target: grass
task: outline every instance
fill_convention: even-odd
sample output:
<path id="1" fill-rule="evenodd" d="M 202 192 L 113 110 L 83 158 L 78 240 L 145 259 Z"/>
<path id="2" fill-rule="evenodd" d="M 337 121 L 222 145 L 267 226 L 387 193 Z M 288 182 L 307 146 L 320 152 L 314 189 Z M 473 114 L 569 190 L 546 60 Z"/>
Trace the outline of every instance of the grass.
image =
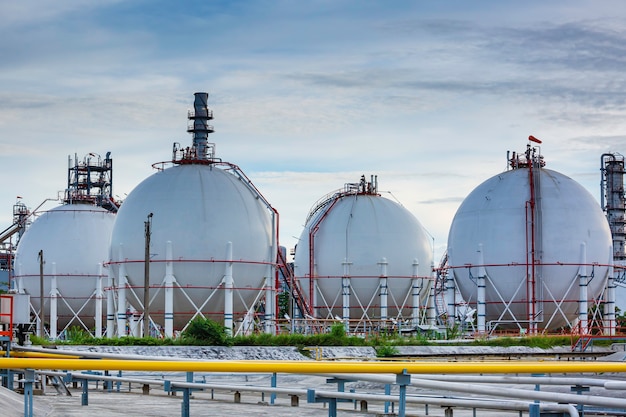
<path id="1" fill-rule="evenodd" d="M 36 345 L 72 345 L 143 346 L 293 346 L 303 352 L 305 347 L 312 346 L 367 346 L 375 348 L 378 357 L 387 357 L 397 355 L 399 346 L 414 346 L 437 345 L 437 341 L 425 335 L 405 337 L 396 334 L 361 337 L 347 335 L 342 323 L 333 324 L 328 333 L 307 335 L 299 334 L 282 334 L 274 335 L 263 333 L 231 337 L 222 325 L 207 319 L 196 319 L 179 338 L 141 338 L 133 337 L 95 338 L 83 329 L 75 328 L 68 330 L 65 340 L 50 341 L 36 336 L 31 336 L 31 342 Z M 547 349 L 560 346 L 571 346 L 572 339 L 569 335 L 550 336 L 546 335 L 533 336 L 488 338 L 450 343 L 457 346 L 498 346 L 502 347 L 519 346 Z M 595 344 L 601 346 L 616 342 L 616 340 L 609 341 L 599 340 Z"/>
<path id="2" fill-rule="evenodd" d="M 375 348 L 378 357 L 387 357 L 397 355 L 399 346 L 422 346 L 438 344 L 435 334 L 419 334 L 409 337 L 401 336 L 397 334 L 380 334 L 361 337 L 347 335 L 343 323 L 334 323 L 327 333 L 307 335 L 289 333 L 274 335 L 262 333 L 232 337 L 223 325 L 209 319 L 195 318 L 179 338 L 140 338 L 131 336 L 108 338 L 95 338 L 82 328 L 74 327 L 67 331 L 65 340 L 52 341 L 32 335 L 31 342 L 36 345 L 72 345 L 143 346 L 293 346 L 303 352 L 305 347 L 314 346 L 367 346 Z M 571 346 L 572 340 L 570 335 L 539 335 L 533 336 L 486 338 L 450 343 L 449 345 L 464 346 L 497 346 L 501 347 L 518 346 L 547 349 L 560 346 Z M 607 346 L 620 340 L 598 340 L 593 343 L 599 346 Z M 456 339 L 456 335 L 454 331 L 446 333 L 448 339 Z"/>

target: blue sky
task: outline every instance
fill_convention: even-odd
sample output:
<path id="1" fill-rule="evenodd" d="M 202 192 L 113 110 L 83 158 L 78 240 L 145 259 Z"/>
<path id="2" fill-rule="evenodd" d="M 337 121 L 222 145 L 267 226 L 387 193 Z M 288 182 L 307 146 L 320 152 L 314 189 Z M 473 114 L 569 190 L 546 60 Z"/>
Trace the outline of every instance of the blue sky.
<path id="1" fill-rule="evenodd" d="M 398 200 L 418 218 L 435 240 L 437 260 L 444 251 L 450 223 L 461 201 L 481 182 L 506 169 L 506 151 L 524 151 L 530 133 L 543 140 L 542 149 L 548 167 L 576 179 L 599 200 L 600 156 L 605 152 L 626 153 L 626 3 L 615 1 L 223 1 L 60 0 L 51 5 L 44 0 L 0 1 L 0 167 L 4 181 L 0 195 L 0 223 L 9 226 L 16 195 L 33 208 L 47 198 L 54 198 L 67 186 L 67 155 L 111 152 L 114 162 L 114 193 L 122 197 L 153 172 L 151 163 L 170 159 L 172 142 L 190 143 L 186 116 L 196 91 L 209 91 L 216 132 L 209 139 L 217 144 L 217 156 L 240 166 L 281 215 L 281 244 L 293 248 L 309 209 L 321 197 L 364 175 L 377 175 L 384 195 Z"/>

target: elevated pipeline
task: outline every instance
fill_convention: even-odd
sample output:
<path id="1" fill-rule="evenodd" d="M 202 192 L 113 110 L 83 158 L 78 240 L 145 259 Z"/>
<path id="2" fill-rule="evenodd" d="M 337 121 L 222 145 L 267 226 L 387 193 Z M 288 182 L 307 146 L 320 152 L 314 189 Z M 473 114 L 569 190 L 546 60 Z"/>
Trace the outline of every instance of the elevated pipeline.
<path id="1" fill-rule="evenodd" d="M 194 361 L 148 360 L 144 361 L 103 359 L 99 360 L 75 359 L 10 358 L 1 357 L 0 368 L 33 369 L 103 370 L 179 371 L 251 373 L 292 373 L 309 374 L 352 373 L 401 374 L 405 372 L 411 374 L 493 374 L 582 373 L 626 373 L 626 363 L 593 361 L 588 362 L 528 361 L 511 362 L 507 361 L 463 362 L 366 362 L 344 361 L 330 362 L 308 361 Z"/>

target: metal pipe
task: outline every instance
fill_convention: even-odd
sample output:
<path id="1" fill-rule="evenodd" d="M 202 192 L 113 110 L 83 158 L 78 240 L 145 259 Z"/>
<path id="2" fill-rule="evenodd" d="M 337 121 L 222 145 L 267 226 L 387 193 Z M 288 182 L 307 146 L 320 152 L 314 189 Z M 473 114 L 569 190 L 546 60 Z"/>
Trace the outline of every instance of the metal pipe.
<path id="1" fill-rule="evenodd" d="M 268 271 L 264 279 L 265 306 L 264 319 L 264 327 L 265 333 L 272 334 L 276 334 L 275 317 L 275 305 L 274 276 L 272 272 L 273 268 L 270 264 L 267 266 Z M 277 252 L 274 252 L 275 255 Z"/>
<path id="2" fill-rule="evenodd" d="M 95 299 L 95 313 L 94 318 L 95 326 L 94 337 L 98 338 L 102 337 L 102 325 L 103 303 L 102 278 L 103 270 L 102 263 L 98 263 L 98 275 L 96 280 Z"/>
<path id="3" fill-rule="evenodd" d="M 388 318 L 388 279 L 387 270 L 388 264 L 387 260 L 384 256 L 378 263 L 380 270 L 379 286 L 380 308 L 380 319 L 384 326 Z"/>
<path id="4" fill-rule="evenodd" d="M 108 288 L 106 292 L 107 307 L 106 320 L 107 325 L 106 328 L 106 338 L 113 338 L 115 334 L 114 332 L 116 319 L 115 315 L 114 298 L 114 276 L 112 266 L 109 266 L 107 272 L 108 280 Z"/>
<path id="5" fill-rule="evenodd" d="M 430 326 L 436 326 L 436 301 L 435 299 L 436 295 L 435 290 L 436 274 L 434 266 L 434 262 L 431 262 L 431 278 L 427 284 L 429 293 L 428 299 L 427 310 L 427 324 Z"/>
<path id="6" fill-rule="evenodd" d="M 449 270 L 446 275 L 445 278 L 444 298 L 446 307 L 447 319 L 446 325 L 452 328 L 454 325 L 456 314 L 456 303 L 455 294 L 456 290 L 454 278 L 455 270 Z M 447 252 L 448 259 L 450 259 L 452 252 L 452 247 L 448 247 Z M 443 312 L 439 312 L 440 315 Z M 434 288 L 432 291 L 434 292 Z"/>
<path id="7" fill-rule="evenodd" d="M 485 375 L 431 374 L 420 374 L 418 378 L 428 380 L 447 381 L 469 383 L 496 383 L 517 384 L 540 385 L 579 385 L 588 386 L 605 387 L 607 383 L 616 382 L 611 380 L 598 378 L 568 377 L 533 376 Z M 370 374 L 372 375 L 360 374 L 357 376 L 350 374 L 321 374 L 319 375 L 327 377 L 331 376 L 340 379 L 355 379 L 372 382 L 388 384 L 395 384 L 395 377 L 386 375 Z M 611 389 L 617 389 L 618 385 Z M 622 383 L 626 385 L 626 381 Z"/>
<path id="8" fill-rule="evenodd" d="M 522 389 L 488 386 L 474 385 L 445 381 L 422 380 L 415 378 L 410 385 L 425 388 L 479 394 L 500 397 L 515 397 L 521 399 L 548 401 L 554 401 L 562 403 L 583 404 L 623 409 L 626 408 L 626 400 L 624 399 L 593 396 L 588 395 L 568 394 L 552 392 L 532 391 Z"/>
<path id="9" fill-rule="evenodd" d="M 415 404 L 426 404 L 444 406 L 454 406 L 467 408 L 498 409 L 514 410 L 525 411 L 529 409 L 531 402 L 492 400 L 469 399 L 423 396 L 407 396 L 405 402 Z M 268 392 L 297 395 L 307 395 L 308 390 L 304 389 L 283 388 L 271 387 L 260 387 L 236 385 L 216 384 L 194 383 L 178 382 L 172 381 L 170 385 L 182 388 L 193 388 L 218 389 L 234 391 L 263 392 Z M 397 396 L 392 395 L 316 390 L 314 390 L 316 397 L 344 399 L 347 400 L 359 400 L 383 402 L 392 402 L 400 400 Z M 580 416 L 577 410 L 572 404 L 540 403 L 540 410 L 565 412 L 574 417 Z"/>
<path id="10" fill-rule="evenodd" d="M 38 255 L 39 265 L 40 290 L 40 300 L 39 317 L 38 336 L 42 338 L 45 336 L 44 325 L 44 265 L 44 250 L 40 250 Z"/>
<path id="11" fill-rule="evenodd" d="M 342 263 L 343 268 L 342 285 L 342 318 L 347 334 L 350 330 L 350 285 L 351 287 L 350 278 L 350 266 L 352 263 L 345 257 Z"/>
<path id="12" fill-rule="evenodd" d="M 80 359 L 82 357 L 79 355 L 74 355 L 62 353 L 33 352 L 23 351 L 17 351 L 13 346 L 7 355 L 7 351 L 0 351 L 0 355 L 5 356 L 17 357 L 28 358 L 48 358 L 67 359 L 72 358 L 76 359 Z"/>
<path id="13" fill-rule="evenodd" d="M 614 275 L 614 261 L 613 259 L 614 255 L 613 246 L 611 246 L 610 253 L 610 264 L 608 272 L 608 277 L 606 287 L 607 296 L 604 305 L 604 334 L 612 336 L 616 335 L 616 281 Z"/>
<path id="14" fill-rule="evenodd" d="M 118 254 L 118 259 L 120 262 L 118 269 L 118 295 L 117 318 L 117 336 L 120 337 L 127 335 L 126 328 L 127 319 L 126 312 L 126 290 L 127 284 L 126 275 L 123 252 L 123 244 L 120 244 Z"/>
<path id="15" fill-rule="evenodd" d="M 581 241 L 580 248 L 580 265 L 578 274 L 579 288 L 579 299 L 578 306 L 579 312 L 578 316 L 580 325 L 580 334 L 588 334 L 588 328 L 588 280 L 586 262 L 586 243 Z"/>
<path id="16" fill-rule="evenodd" d="M 172 241 L 166 241 L 166 261 L 164 283 L 164 336 L 170 338 L 174 336 L 173 326 L 174 316 L 174 287 L 175 277 L 173 271 L 173 258 Z"/>
<path id="17" fill-rule="evenodd" d="M 143 337 L 150 337 L 150 311 L 149 307 L 150 301 L 150 252 L 151 226 L 153 213 L 148 213 L 147 219 L 144 223 L 145 234 L 144 263 L 144 285 L 143 306 L 144 310 L 143 317 Z"/>
<path id="18" fill-rule="evenodd" d="M 486 270 L 484 266 L 484 260 L 483 247 L 482 243 L 479 243 L 478 248 L 478 264 L 477 287 L 477 329 L 479 334 L 484 334 L 486 330 Z"/>
<path id="19" fill-rule="evenodd" d="M 82 358 L 97 359 L 134 360 L 147 360 L 158 361 L 162 360 L 173 361 L 192 361 L 192 359 L 175 357 L 137 354 L 125 354 L 102 352 L 94 352 L 86 350 L 54 349 L 30 346 L 29 347 L 17 346 L 12 346 L 11 352 L 14 357 L 26 357 L 63 358 L 68 359 L 73 358 L 78 359 Z"/>
<path id="20" fill-rule="evenodd" d="M 615 155 L 611 153 L 603 153 L 601 156 L 601 179 L 600 186 L 601 190 L 600 195 L 600 203 L 602 210 L 606 210 L 605 201 L 605 194 L 606 186 L 605 181 L 607 168 L 606 167 L 605 157 L 610 157 L 614 161 L 616 160 Z"/>
<path id="21" fill-rule="evenodd" d="M 234 285 L 233 278 L 233 262 L 232 264 L 233 257 L 232 242 L 228 241 L 226 247 L 226 258 L 227 262 L 225 267 L 224 284 L 224 326 L 229 335 L 234 335 L 233 328 L 234 321 L 233 318 L 234 311 L 233 310 L 233 289 Z"/>
<path id="22" fill-rule="evenodd" d="M 531 403 L 522 401 L 512 401 L 492 400 L 421 396 L 407 396 L 405 402 L 415 404 L 425 404 L 471 408 L 516 410 L 523 411 L 528 410 Z M 226 384 L 198 383 L 171 381 L 170 386 L 174 387 L 198 389 L 210 389 L 247 392 L 257 392 L 307 396 L 308 389 L 287 388 Z M 316 396 L 326 398 L 338 398 L 342 399 L 387 402 L 397 401 L 398 397 L 390 395 L 331 391 L 315 390 Z M 132 382 L 144 384 L 165 385 L 165 380 L 148 379 L 69 373 L 72 377 L 91 380 Z M 569 404 L 539 403 L 540 410 L 566 412 L 572 417 L 578 417 L 579 413 L 573 405 Z M 41 374 L 48 375 L 65 376 L 67 373 L 57 372 L 41 372 Z"/>
<path id="23" fill-rule="evenodd" d="M 175 361 L 168 360 L 158 361 L 149 361 L 108 360 L 92 361 L 69 359 L 46 359 L 0 358 L 0 368 L 64 369 L 73 370 L 121 370 L 223 372 L 236 373 L 298 373 L 302 374 L 319 373 L 354 373 L 401 374 L 406 369 L 407 373 L 418 374 L 448 373 L 455 374 L 510 374 L 521 373 L 525 374 L 542 373 L 616 373 L 626 373 L 626 363 L 597 361 L 589 362 L 528 361 L 512 362 L 508 361 L 462 362 L 439 362 L 435 361 L 419 362 L 370 362 L 340 361 L 332 362 L 310 361 Z"/>
<path id="24" fill-rule="evenodd" d="M 605 379 L 600 379 L 576 377 L 561 377 L 539 376 L 515 376 L 483 375 L 479 376 L 463 375 L 420 375 L 420 379 L 473 383 L 496 383 L 517 384 L 540 385 L 568 385 L 566 386 L 577 385 L 603 387 L 609 382 L 615 382 Z"/>
<path id="25" fill-rule="evenodd" d="M 52 262 L 52 272 L 50 282 L 50 295 L 49 334 L 50 339 L 55 340 L 58 335 L 57 323 L 58 325 L 58 295 L 59 295 L 57 283 L 57 275 L 56 262 Z"/>
<path id="26" fill-rule="evenodd" d="M 604 388 L 608 390 L 626 390 L 626 382 L 624 381 L 606 381 L 603 385 Z"/>
<path id="27" fill-rule="evenodd" d="M 412 293 L 412 304 L 411 302 L 412 312 L 411 316 L 412 318 L 412 325 L 415 329 L 419 324 L 420 293 L 421 293 L 419 284 L 420 284 L 418 276 L 419 274 L 419 262 L 417 258 L 414 258 L 412 265 L 412 285 L 411 289 Z M 422 283 L 423 286 L 423 280 Z"/>

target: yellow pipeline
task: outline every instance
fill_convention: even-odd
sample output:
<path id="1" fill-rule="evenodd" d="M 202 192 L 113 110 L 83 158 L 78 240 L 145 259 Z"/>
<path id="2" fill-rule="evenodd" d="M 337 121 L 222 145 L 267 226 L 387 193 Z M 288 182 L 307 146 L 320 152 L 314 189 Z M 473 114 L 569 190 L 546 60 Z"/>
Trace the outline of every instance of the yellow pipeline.
<path id="1" fill-rule="evenodd" d="M 532 361 L 513 362 L 509 361 L 471 362 L 359 362 L 347 361 L 331 362 L 309 361 L 155 361 L 118 360 L 17 358 L 0 358 L 0 368 L 23 369 L 104 370 L 173 371 L 256 373 L 358 373 L 399 374 L 404 370 L 412 374 L 434 373 L 455 374 L 469 373 L 473 374 L 546 373 L 595 373 L 608 372 L 615 373 L 626 372 L 626 363 L 618 362 Z"/>
<path id="2" fill-rule="evenodd" d="M 73 358 L 74 359 L 78 359 L 82 356 L 64 354 L 62 353 L 33 352 L 11 351 L 9 353 L 11 357 L 24 358 L 48 358 L 69 359 Z M 0 356 L 6 356 L 6 351 L 0 351 Z"/>

